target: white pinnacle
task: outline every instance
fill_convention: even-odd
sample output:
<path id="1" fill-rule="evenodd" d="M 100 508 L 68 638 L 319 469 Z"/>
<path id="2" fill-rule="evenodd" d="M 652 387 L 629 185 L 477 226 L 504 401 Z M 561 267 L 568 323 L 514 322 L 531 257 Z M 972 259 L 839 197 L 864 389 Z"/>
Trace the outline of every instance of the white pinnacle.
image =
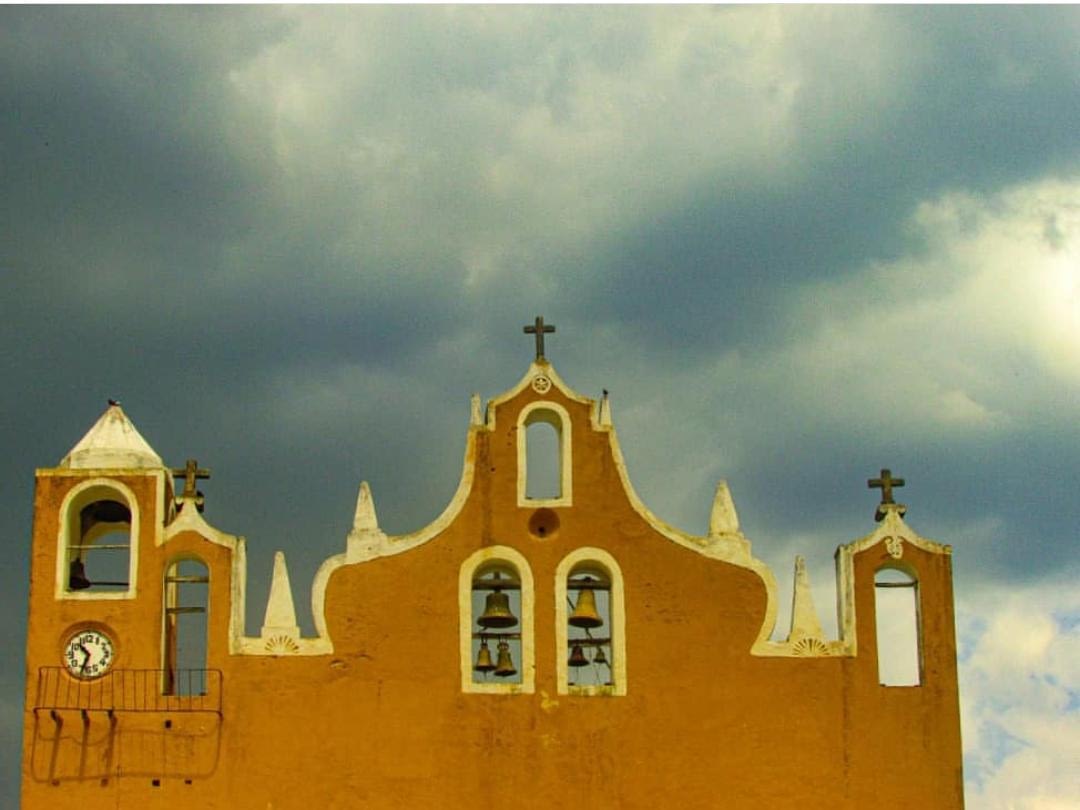
<path id="1" fill-rule="evenodd" d="M 795 557 L 794 591 L 793 595 L 792 618 L 789 639 L 794 640 L 801 638 L 808 638 L 823 639 L 823 633 L 813 599 L 804 558 L 800 555 Z"/>
<path id="2" fill-rule="evenodd" d="M 727 534 L 739 533 L 739 520 L 731 494 L 726 480 L 721 479 L 717 485 L 709 523 L 709 534 L 714 537 Z"/>
<path id="3" fill-rule="evenodd" d="M 278 550 L 275 555 L 270 592 L 261 632 L 262 638 L 282 634 L 299 638 L 300 632 L 297 624 L 291 588 L 284 553 Z"/>
<path id="4" fill-rule="evenodd" d="M 357 533 L 368 531 L 377 531 L 379 527 L 371 491 L 368 482 L 362 481 L 359 489 L 352 532 Z"/>

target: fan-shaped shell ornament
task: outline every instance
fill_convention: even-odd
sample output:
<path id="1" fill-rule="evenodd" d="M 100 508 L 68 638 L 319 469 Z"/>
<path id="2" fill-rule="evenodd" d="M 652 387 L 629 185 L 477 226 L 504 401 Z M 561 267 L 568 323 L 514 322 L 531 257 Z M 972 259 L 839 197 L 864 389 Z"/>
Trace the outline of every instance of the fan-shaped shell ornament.
<path id="1" fill-rule="evenodd" d="M 829 646 L 823 641 L 816 638 L 802 638 L 795 642 L 792 647 L 794 654 L 801 657 L 820 657 L 830 655 Z"/>
<path id="2" fill-rule="evenodd" d="M 299 645 L 292 637 L 285 635 L 277 635 L 268 638 L 263 648 L 268 652 L 279 654 L 289 654 L 299 652 Z"/>

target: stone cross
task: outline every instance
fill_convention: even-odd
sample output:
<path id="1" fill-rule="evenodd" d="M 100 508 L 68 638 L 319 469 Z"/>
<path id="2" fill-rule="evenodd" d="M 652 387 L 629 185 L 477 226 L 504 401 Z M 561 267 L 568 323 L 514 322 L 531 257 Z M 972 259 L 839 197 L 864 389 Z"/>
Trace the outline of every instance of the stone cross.
<path id="1" fill-rule="evenodd" d="M 185 468 L 181 469 L 173 469 L 172 473 L 174 477 L 183 477 L 185 481 L 184 489 L 180 497 L 183 498 L 195 498 L 198 494 L 196 487 L 196 481 L 200 479 L 208 479 L 210 476 L 210 471 L 206 469 L 199 469 L 196 459 L 188 459 Z"/>
<path id="2" fill-rule="evenodd" d="M 536 343 L 536 360 L 544 360 L 544 333 L 554 333 L 557 329 L 552 325 L 545 325 L 542 316 L 537 316 L 535 320 L 535 324 L 531 326 L 525 326 L 523 330 L 525 334 L 534 334 Z"/>
<path id="3" fill-rule="evenodd" d="M 876 512 L 875 519 L 879 521 L 883 519 L 887 506 L 893 506 L 902 516 L 906 510 L 905 505 L 895 503 L 893 496 L 893 487 L 904 487 L 905 481 L 901 478 L 893 478 L 890 469 L 881 469 L 879 478 L 867 480 L 868 488 L 878 488 L 882 490 L 881 501 Z"/>

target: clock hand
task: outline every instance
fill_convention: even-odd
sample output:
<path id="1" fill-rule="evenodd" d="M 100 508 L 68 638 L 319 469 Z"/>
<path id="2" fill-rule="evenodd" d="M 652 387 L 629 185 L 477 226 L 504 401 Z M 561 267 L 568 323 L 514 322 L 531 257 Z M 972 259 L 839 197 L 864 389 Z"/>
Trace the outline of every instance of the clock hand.
<path id="1" fill-rule="evenodd" d="M 79 648 L 85 655 L 84 660 L 80 668 L 80 672 L 84 672 L 89 664 L 91 658 L 91 654 L 87 647 L 80 643 Z"/>

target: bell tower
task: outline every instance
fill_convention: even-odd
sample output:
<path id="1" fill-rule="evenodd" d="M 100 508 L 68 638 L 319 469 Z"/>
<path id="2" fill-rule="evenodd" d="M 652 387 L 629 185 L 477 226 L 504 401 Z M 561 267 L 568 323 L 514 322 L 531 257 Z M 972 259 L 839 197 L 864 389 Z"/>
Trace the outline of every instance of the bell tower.
<path id="1" fill-rule="evenodd" d="M 173 474 L 116 402 L 111 399 L 105 412 L 56 467 L 37 470 L 31 560 L 23 766 L 24 806 L 34 806 L 31 786 L 83 791 L 89 786 L 115 789 L 120 774 L 144 776 L 139 782 L 153 787 L 169 775 L 191 778 L 212 761 L 220 709 L 220 672 L 210 664 L 224 652 L 227 635 L 219 619 L 207 628 L 208 600 L 216 595 L 227 617 L 229 566 L 208 557 L 198 543 L 164 549 L 169 526 L 185 511 L 197 513 L 203 497 L 193 489 L 195 480 L 209 474 L 192 463 L 182 472 L 188 484 L 178 498 L 174 495 Z M 216 594 L 208 593 L 214 566 L 223 574 Z M 202 630 L 182 636 L 191 616 L 204 623 Z M 132 745 L 149 735 L 154 745 Z M 202 599 L 192 597 L 192 589 L 202 589 Z"/>

